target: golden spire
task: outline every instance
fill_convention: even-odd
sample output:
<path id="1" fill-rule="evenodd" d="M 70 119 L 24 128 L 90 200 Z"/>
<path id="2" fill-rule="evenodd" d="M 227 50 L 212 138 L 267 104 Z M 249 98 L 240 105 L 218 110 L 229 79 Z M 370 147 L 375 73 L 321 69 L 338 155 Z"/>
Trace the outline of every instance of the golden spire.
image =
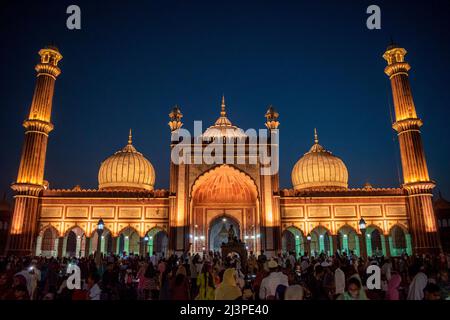
<path id="1" fill-rule="evenodd" d="M 222 95 L 221 108 L 221 114 L 220 112 L 221 117 L 225 117 L 226 116 L 225 105 L 225 99 L 224 95 Z"/>
<path id="2" fill-rule="evenodd" d="M 318 129 L 314 128 L 314 143 L 317 144 L 319 143 L 318 137 L 317 130 Z"/>
<path id="3" fill-rule="evenodd" d="M 128 144 L 131 145 L 132 143 L 132 130 L 130 127 L 129 131 Z"/>

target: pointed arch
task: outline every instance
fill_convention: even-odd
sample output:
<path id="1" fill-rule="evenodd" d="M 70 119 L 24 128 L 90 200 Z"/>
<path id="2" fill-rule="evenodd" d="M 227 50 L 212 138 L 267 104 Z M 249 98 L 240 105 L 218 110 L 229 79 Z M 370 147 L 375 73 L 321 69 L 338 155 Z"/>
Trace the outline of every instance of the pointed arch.
<path id="1" fill-rule="evenodd" d="M 229 164 L 222 164 L 209 169 L 199 176 L 194 182 L 191 188 L 191 196 L 195 203 L 221 202 L 254 202 L 258 197 L 258 188 L 253 178 L 243 171 Z"/>

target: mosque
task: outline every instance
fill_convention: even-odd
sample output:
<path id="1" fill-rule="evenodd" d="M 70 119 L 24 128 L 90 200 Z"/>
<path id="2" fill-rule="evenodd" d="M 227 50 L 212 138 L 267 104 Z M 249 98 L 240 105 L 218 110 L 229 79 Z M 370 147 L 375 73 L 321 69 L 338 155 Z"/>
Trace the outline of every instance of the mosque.
<path id="1" fill-rule="evenodd" d="M 269 255 L 292 250 L 299 254 L 309 252 L 313 254 L 352 251 L 358 255 L 376 255 L 397 256 L 403 253 L 437 253 L 442 251 L 432 204 L 432 191 L 436 184 L 429 178 L 420 131 L 423 122 L 416 113 L 408 76 L 410 66 L 405 60 L 406 50 L 396 45 L 390 45 L 382 56 L 388 63 L 384 71 L 390 80 L 395 110 L 394 130 L 398 133 L 404 183 L 398 187 L 376 188 L 368 184 L 360 188 L 348 188 L 348 171 L 344 161 L 321 145 L 316 131 L 310 149 L 301 155 L 292 170 L 292 186 L 280 187 L 278 173 L 262 174 L 262 169 L 267 165 L 250 152 L 251 148 L 271 154 L 278 146 L 279 115 L 272 106 L 265 113 L 267 132 L 271 133 L 268 142 L 253 141 L 230 121 L 223 97 L 219 116 L 216 122 L 203 133 L 199 149 L 206 150 L 216 141 L 234 142 L 233 157 L 241 159 L 235 163 L 212 164 L 200 160 L 169 164 L 170 180 L 169 189 L 154 189 L 157 173 L 148 159 L 136 149 L 131 132 L 124 147 L 106 158 L 99 166 L 98 189 L 82 189 L 79 185 L 69 189 L 51 189 L 44 174 L 48 136 L 54 127 L 51 121 L 52 102 L 56 79 L 61 72 L 58 64 L 63 57 L 56 47 L 49 46 L 39 51 L 40 60 L 35 69 L 37 73 L 35 89 L 28 117 L 24 122 L 25 136 L 17 178 L 12 187 L 15 193 L 14 206 L 6 252 L 18 255 L 85 256 L 100 250 L 104 253 L 166 254 L 210 250 L 219 250 L 231 224 L 248 249 L 259 253 L 262 249 Z M 175 106 L 169 115 L 169 125 L 172 137 L 170 145 L 173 151 L 181 141 L 174 138 L 183 126 L 181 109 Z M 238 149 L 245 150 L 244 155 L 236 153 Z"/>

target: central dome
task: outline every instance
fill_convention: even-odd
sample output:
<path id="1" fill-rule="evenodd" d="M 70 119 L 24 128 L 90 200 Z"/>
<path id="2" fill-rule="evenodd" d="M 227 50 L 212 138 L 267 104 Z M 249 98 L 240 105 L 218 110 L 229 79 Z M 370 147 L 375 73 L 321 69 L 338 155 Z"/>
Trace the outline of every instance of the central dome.
<path id="1" fill-rule="evenodd" d="M 225 100 L 223 95 L 222 100 L 220 117 L 216 121 L 214 125 L 210 127 L 204 132 L 202 136 L 207 139 L 227 137 L 225 138 L 245 138 L 246 136 L 243 130 L 233 125 L 232 125 L 231 121 L 227 118 L 225 108 Z"/>
<path id="2" fill-rule="evenodd" d="M 131 129 L 130 132 L 128 143 L 123 149 L 118 151 L 104 161 L 102 163 L 98 174 L 99 190 L 152 190 L 155 182 L 155 172 L 151 163 L 139 152 L 135 148 L 132 143 Z"/>
<path id="3" fill-rule="evenodd" d="M 318 142 L 317 133 L 315 129 L 315 142 L 311 149 L 300 158 L 293 168 L 291 176 L 294 189 L 299 190 L 326 189 L 332 188 L 335 189 L 348 189 L 348 172 L 346 167 L 342 160 L 323 148 Z"/>

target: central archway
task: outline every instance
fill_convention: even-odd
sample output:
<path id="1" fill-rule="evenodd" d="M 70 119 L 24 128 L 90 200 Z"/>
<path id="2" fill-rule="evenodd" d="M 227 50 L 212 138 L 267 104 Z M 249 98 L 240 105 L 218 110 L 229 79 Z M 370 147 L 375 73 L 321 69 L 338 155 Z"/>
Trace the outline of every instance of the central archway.
<path id="1" fill-rule="evenodd" d="M 237 237 L 245 242 L 249 250 L 257 251 L 259 248 L 259 236 L 258 193 L 256 184 L 250 176 L 233 166 L 224 164 L 213 168 L 205 172 L 196 179 L 192 186 L 190 209 L 191 210 L 190 221 L 191 226 L 190 230 L 191 250 L 195 253 L 206 249 L 216 251 L 220 248 L 221 243 L 226 239 L 223 226 L 228 230 L 229 226 L 233 225 Z M 222 221 L 225 217 L 226 221 Z"/>
<path id="2" fill-rule="evenodd" d="M 235 233 L 238 238 L 242 238 L 240 231 L 240 226 L 238 221 L 232 217 L 225 214 L 224 215 L 217 217 L 211 221 L 208 230 L 208 236 L 209 250 L 216 252 L 220 251 L 222 244 L 228 242 L 228 231 L 230 227 L 233 227 Z"/>

